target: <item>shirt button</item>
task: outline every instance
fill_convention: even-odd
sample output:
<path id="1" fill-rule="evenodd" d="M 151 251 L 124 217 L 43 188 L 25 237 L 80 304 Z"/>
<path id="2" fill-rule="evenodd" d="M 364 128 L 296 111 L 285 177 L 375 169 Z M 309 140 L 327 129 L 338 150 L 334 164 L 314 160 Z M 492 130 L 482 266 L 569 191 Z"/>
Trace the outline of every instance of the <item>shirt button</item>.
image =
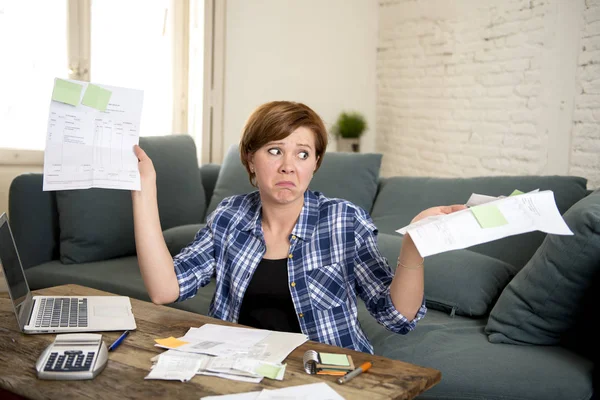
<path id="1" fill-rule="evenodd" d="M 296 283 L 295 282 L 291 282 L 291 286 L 294 287 L 296 286 Z"/>
<path id="2" fill-rule="evenodd" d="M 292 237 L 293 240 L 296 240 L 297 238 L 294 234 Z"/>
<path id="3" fill-rule="evenodd" d="M 299 313 L 298 316 L 301 318 L 303 318 L 304 314 L 303 313 Z"/>
<path id="4" fill-rule="evenodd" d="M 289 253 L 288 258 L 292 259 L 290 258 L 293 258 L 293 254 L 290 254 Z"/>

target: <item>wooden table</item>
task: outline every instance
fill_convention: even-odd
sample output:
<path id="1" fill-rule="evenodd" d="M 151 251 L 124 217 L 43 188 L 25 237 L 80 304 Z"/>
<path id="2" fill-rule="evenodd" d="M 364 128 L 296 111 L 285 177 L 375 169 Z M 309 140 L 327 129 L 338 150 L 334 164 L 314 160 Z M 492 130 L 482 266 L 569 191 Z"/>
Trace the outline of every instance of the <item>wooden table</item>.
<path id="1" fill-rule="evenodd" d="M 35 362 L 44 349 L 54 340 L 55 334 L 24 335 L 19 330 L 10 300 L 4 295 L 0 300 L 0 398 L 20 398 L 11 394 L 36 399 L 93 398 L 98 399 L 192 399 L 197 400 L 204 396 L 256 391 L 313 383 L 326 382 L 345 399 L 411 399 L 439 382 L 442 374 L 436 370 L 382 357 L 345 349 L 342 351 L 352 356 L 355 364 L 359 365 L 366 361 L 373 361 L 374 365 L 369 371 L 343 385 L 336 384 L 334 376 L 309 375 L 304 372 L 302 361 L 303 353 L 310 349 L 327 352 L 341 352 L 340 348 L 310 341 L 295 349 L 284 361 L 287 365 L 284 379 L 280 381 L 265 378 L 258 384 L 241 382 L 200 375 L 187 382 L 155 380 L 144 380 L 152 365 L 151 358 L 165 350 L 154 346 L 154 339 L 172 336 L 177 337 L 183 336 L 190 327 L 199 327 L 206 323 L 234 325 L 217 319 L 164 306 L 159 306 L 132 298 L 132 305 L 137 324 L 137 330 L 132 332 L 118 349 L 109 353 L 109 360 L 105 369 L 94 380 L 72 381 L 52 381 L 36 379 Z M 65 285 L 34 292 L 40 295 L 109 295 L 109 293 L 76 285 Z M 104 341 L 109 344 L 119 336 L 120 332 L 103 332 Z"/>

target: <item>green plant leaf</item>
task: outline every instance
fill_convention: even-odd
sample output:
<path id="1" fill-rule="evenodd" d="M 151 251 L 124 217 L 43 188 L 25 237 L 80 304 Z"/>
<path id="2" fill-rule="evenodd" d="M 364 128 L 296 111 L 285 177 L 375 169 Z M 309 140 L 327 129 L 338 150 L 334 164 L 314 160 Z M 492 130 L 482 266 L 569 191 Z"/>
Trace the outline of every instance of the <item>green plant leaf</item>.
<path id="1" fill-rule="evenodd" d="M 366 121 L 364 117 L 360 113 L 356 112 L 342 112 L 339 116 L 333 128 L 333 133 L 337 136 L 344 138 L 359 138 L 363 134 L 367 127 Z"/>

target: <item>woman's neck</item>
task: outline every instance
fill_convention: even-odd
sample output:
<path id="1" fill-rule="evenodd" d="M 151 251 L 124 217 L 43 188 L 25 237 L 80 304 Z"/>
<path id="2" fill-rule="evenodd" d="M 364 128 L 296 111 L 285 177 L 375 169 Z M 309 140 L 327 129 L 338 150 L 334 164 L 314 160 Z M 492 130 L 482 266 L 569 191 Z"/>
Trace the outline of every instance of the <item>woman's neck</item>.
<path id="1" fill-rule="evenodd" d="M 266 229 L 277 236 L 284 235 L 287 237 L 292 231 L 297 221 L 303 206 L 303 199 L 300 199 L 301 201 L 283 205 L 279 204 L 267 204 L 263 203 L 262 210 L 262 223 L 263 229 Z"/>

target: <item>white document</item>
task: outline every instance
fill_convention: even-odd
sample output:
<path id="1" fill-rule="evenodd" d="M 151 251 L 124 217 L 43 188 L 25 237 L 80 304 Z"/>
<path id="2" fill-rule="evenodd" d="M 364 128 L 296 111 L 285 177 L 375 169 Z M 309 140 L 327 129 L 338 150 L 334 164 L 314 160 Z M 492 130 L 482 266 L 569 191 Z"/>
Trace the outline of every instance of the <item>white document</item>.
<path id="1" fill-rule="evenodd" d="M 199 328 L 190 328 L 186 334 L 178 339 L 189 343 L 173 349 L 178 351 L 201 354 L 205 354 L 222 357 L 241 357 L 271 363 L 280 363 L 297 347 L 308 341 L 308 337 L 303 334 L 292 333 L 237 327 L 233 327 L 210 324 L 206 324 Z M 154 346 L 169 349 L 169 347 L 158 344 Z"/>
<path id="2" fill-rule="evenodd" d="M 491 196 L 473 193 L 465 204 L 467 207 L 471 207 L 488 203 L 492 201 L 504 198 L 506 198 L 506 196 Z M 527 193 L 532 193 L 539 192 L 539 188 L 534 190 Z"/>
<path id="3" fill-rule="evenodd" d="M 81 103 L 89 83 L 75 80 L 66 80 L 82 86 L 79 104 L 73 105 L 51 100 L 44 157 L 44 170 L 43 191 L 49 191 L 71 189 L 103 188 L 133 190 L 140 190 L 140 179 L 137 160 L 132 147 L 139 142 L 139 133 L 143 100 L 143 91 L 97 84 L 93 84 L 111 92 L 110 99 L 105 111 L 87 106 Z"/>
<path id="4" fill-rule="evenodd" d="M 468 207 L 471 207 L 487 203 L 492 201 L 497 200 L 502 197 L 499 197 L 484 195 L 473 193 L 470 197 L 465 205 Z"/>
<path id="5" fill-rule="evenodd" d="M 424 257 L 456 249 L 461 249 L 510 236 L 537 230 L 551 234 L 566 235 L 573 234 L 566 224 L 555 204 L 554 196 L 552 191 L 547 190 L 506 197 L 484 203 L 496 206 L 508 223 L 504 225 L 491 228 L 482 228 L 470 208 L 449 214 L 427 218 L 397 230 L 401 234 L 409 233 L 420 254 Z"/>
<path id="6" fill-rule="evenodd" d="M 325 382 L 319 383 L 294 386 L 278 389 L 270 390 L 264 389 L 259 392 L 250 392 L 230 395 L 210 396 L 202 397 L 201 400 L 344 400 L 344 398 L 340 395 Z"/>
<path id="7" fill-rule="evenodd" d="M 225 373 L 234 375 L 238 375 L 254 377 L 266 377 L 270 379 L 282 380 L 285 373 L 286 364 L 274 363 L 269 363 L 262 361 L 241 357 L 213 357 L 203 369 L 209 372 Z"/>
<path id="8" fill-rule="evenodd" d="M 206 371 L 199 371 L 198 374 L 200 375 L 213 376 L 231 380 L 246 382 L 253 383 L 260 383 L 264 377 L 257 377 L 241 375 L 229 374 L 225 373 L 221 373 Z"/>
<path id="9" fill-rule="evenodd" d="M 255 400 L 261 392 L 259 391 L 253 391 L 255 392 L 250 392 L 234 394 L 222 395 L 210 396 L 206 396 L 199 399 L 201 400 Z"/>
<path id="10" fill-rule="evenodd" d="M 244 347 L 249 348 L 256 344 L 268 336 L 270 331 L 265 330 L 227 326 L 212 324 L 206 324 L 199 328 L 191 328 L 181 340 L 190 342 L 199 341 L 209 341 L 233 344 L 239 347 Z"/>
<path id="11" fill-rule="evenodd" d="M 146 379 L 178 380 L 183 382 L 188 381 L 194 377 L 204 361 L 204 356 L 199 357 L 195 355 L 174 352 L 169 354 L 164 353 L 159 356 L 156 363 L 152 368 L 150 372 L 145 378 Z"/>

